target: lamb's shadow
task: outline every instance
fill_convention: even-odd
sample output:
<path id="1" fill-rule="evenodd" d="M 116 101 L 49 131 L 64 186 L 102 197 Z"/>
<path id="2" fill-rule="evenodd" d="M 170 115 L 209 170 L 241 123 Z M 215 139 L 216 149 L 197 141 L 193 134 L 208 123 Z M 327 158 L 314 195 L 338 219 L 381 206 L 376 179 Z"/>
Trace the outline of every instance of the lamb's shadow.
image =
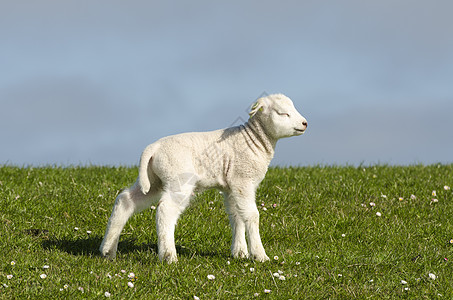
<path id="1" fill-rule="evenodd" d="M 72 255 L 81 256 L 100 256 L 99 247 L 102 241 L 102 237 L 94 237 L 80 238 L 76 239 L 64 238 L 60 239 L 54 238 L 47 239 L 42 242 L 42 247 L 47 250 L 57 249 Z M 134 252 L 151 252 L 157 254 L 157 244 L 153 243 L 139 243 L 134 239 L 128 239 L 120 240 L 118 247 L 118 252 L 122 254 L 126 254 Z M 223 256 L 222 253 L 205 251 L 203 252 L 193 250 L 183 246 L 176 245 L 177 254 L 179 255 L 191 258 L 195 256 L 210 257 L 218 257 Z"/>
<path id="2" fill-rule="evenodd" d="M 101 237 L 92 236 L 94 237 L 80 238 L 75 239 L 67 238 L 52 238 L 42 241 L 42 247 L 47 250 L 56 249 L 72 255 L 81 256 L 100 256 L 99 247 L 102 241 Z M 126 253 L 136 251 L 154 251 L 158 247 L 155 245 L 137 245 L 133 239 L 127 239 L 120 242 L 118 246 L 118 250 L 123 253 Z"/>

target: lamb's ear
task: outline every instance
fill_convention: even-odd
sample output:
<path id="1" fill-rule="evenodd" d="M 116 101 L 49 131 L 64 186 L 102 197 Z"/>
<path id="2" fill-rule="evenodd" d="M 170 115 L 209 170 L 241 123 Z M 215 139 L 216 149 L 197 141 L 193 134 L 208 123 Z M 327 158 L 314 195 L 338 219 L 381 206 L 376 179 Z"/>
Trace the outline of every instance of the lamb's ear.
<path id="1" fill-rule="evenodd" d="M 262 110 L 264 106 L 264 102 L 263 98 L 260 98 L 252 105 L 251 110 L 249 113 L 249 116 L 252 117 L 257 113 L 257 112 Z"/>

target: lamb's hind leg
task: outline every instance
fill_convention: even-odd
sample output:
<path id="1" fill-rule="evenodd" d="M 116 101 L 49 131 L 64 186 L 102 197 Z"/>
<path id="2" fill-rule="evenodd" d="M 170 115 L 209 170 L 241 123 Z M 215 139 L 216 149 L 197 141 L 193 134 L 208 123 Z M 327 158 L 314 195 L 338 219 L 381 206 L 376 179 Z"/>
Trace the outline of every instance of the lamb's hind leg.
<path id="1" fill-rule="evenodd" d="M 128 219 L 134 214 L 148 207 L 152 204 L 154 199 L 158 198 L 157 191 L 153 196 L 152 194 L 144 195 L 136 183 L 134 186 L 121 192 L 117 197 L 110 217 L 108 223 L 104 238 L 99 249 L 102 255 L 111 259 L 115 258 L 120 235 Z"/>
<path id="2" fill-rule="evenodd" d="M 156 224 L 158 239 L 158 252 L 160 260 L 169 263 L 177 262 L 177 257 L 174 236 L 175 229 L 178 218 L 188 205 L 190 201 L 195 186 L 191 184 L 182 185 L 178 182 L 174 183 L 168 184 L 165 189 L 159 202 L 156 213 Z"/>

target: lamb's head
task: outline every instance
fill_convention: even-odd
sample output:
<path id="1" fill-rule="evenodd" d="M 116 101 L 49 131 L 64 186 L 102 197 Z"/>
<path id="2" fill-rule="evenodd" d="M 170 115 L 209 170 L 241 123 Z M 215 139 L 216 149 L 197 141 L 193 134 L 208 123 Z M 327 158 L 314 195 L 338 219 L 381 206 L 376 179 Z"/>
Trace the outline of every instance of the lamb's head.
<path id="1" fill-rule="evenodd" d="M 291 99 L 281 94 L 274 94 L 258 99 L 252 107 L 250 114 L 250 118 L 257 118 L 264 128 L 269 137 L 276 140 L 281 138 L 295 136 L 303 134 L 307 127 L 307 121 L 295 108 Z"/>

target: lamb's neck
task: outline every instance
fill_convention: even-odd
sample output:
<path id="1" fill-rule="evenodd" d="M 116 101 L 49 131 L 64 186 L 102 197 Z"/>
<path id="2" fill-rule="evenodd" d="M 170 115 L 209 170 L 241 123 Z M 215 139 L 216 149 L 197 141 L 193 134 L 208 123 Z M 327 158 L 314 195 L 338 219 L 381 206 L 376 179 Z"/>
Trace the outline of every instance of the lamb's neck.
<path id="1" fill-rule="evenodd" d="M 257 119 L 252 118 L 243 125 L 243 132 L 249 145 L 254 152 L 260 152 L 264 153 L 270 157 L 271 160 L 273 156 L 276 144 L 276 139 L 275 141 L 269 138 L 267 134 L 266 134 L 262 125 Z"/>

